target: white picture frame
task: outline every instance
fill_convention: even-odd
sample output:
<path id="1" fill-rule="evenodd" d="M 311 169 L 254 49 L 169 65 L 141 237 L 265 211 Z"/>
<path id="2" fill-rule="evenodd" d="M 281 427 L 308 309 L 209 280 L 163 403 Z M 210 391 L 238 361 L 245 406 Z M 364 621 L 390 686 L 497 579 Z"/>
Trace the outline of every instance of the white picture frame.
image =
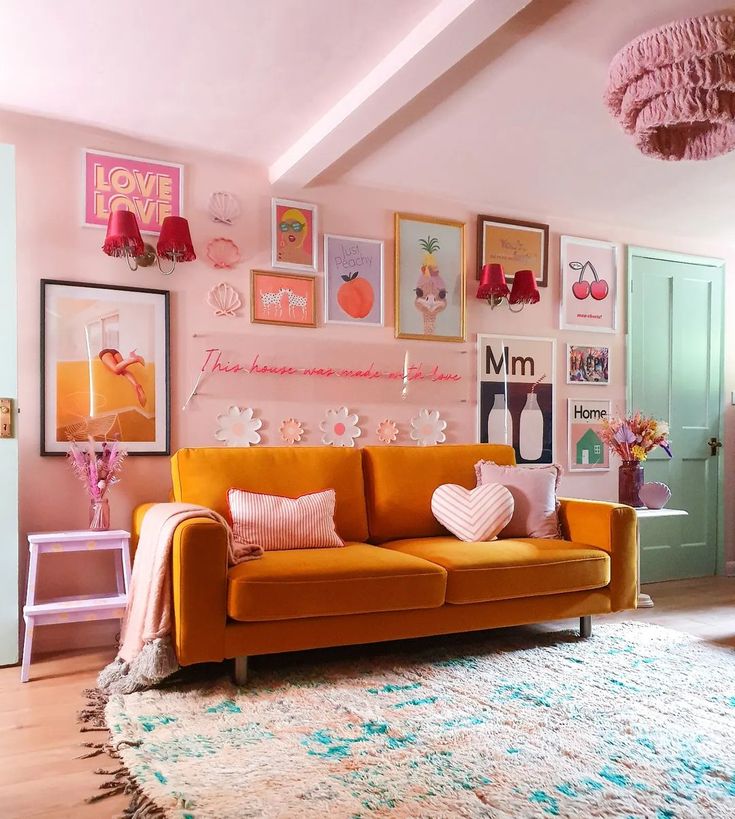
<path id="1" fill-rule="evenodd" d="M 552 338 L 477 334 L 477 440 L 481 443 L 505 443 L 513 446 L 518 464 L 544 466 L 555 464 L 556 449 L 556 339 Z M 535 392 L 537 398 L 532 402 L 529 395 Z M 524 412 L 529 412 L 528 418 L 522 418 Z"/>
<path id="2" fill-rule="evenodd" d="M 334 234 L 324 234 L 323 239 L 324 285 L 324 320 L 326 324 L 354 325 L 384 327 L 385 284 L 384 273 L 384 242 L 380 240 L 346 236 Z M 356 315 L 351 318 L 349 312 L 351 306 L 344 299 L 340 299 L 340 290 L 351 285 L 350 281 L 345 280 L 340 284 L 340 279 L 356 274 L 358 280 L 361 275 L 370 284 L 374 295 L 374 300 L 368 311 L 363 317 Z M 368 306 L 364 300 L 352 311 L 359 314 Z"/>
<path id="3" fill-rule="evenodd" d="M 574 343 L 567 343 L 565 364 L 566 380 L 567 385 L 609 386 L 611 382 L 611 357 L 610 346 L 606 344 Z M 572 361 L 580 356 L 581 360 Z"/>
<path id="4" fill-rule="evenodd" d="M 318 271 L 318 207 L 314 204 L 293 200 L 273 197 L 271 201 L 271 266 L 275 269 L 297 271 L 314 272 Z M 300 213 L 300 218 L 296 217 L 294 221 L 302 223 L 305 227 L 307 234 L 302 243 L 298 244 L 298 235 L 294 235 L 292 231 L 280 229 L 283 211 L 295 211 Z M 296 256 L 297 252 L 305 260 L 301 262 L 285 259 L 284 255 Z M 289 250 L 289 245 L 291 241 L 295 246 L 293 250 Z M 303 247 L 307 244 L 308 250 Z M 311 236 L 307 235 L 310 230 Z"/>
<path id="5" fill-rule="evenodd" d="M 609 419 L 611 414 L 611 401 L 607 399 L 567 398 L 567 456 L 569 472 L 610 472 L 610 453 L 608 448 L 597 436 L 595 430 L 601 427 L 603 417 Z M 590 430 L 596 439 L 588 440 Z M 584 417 L 584 412 L 591 413 L 593 417 Z M 584 464 L 585 458 L 589 463 Z"/>
<path id="6" fill-rule="evenodd" d="M 561 235 L 560 240 L 560 329 L 612 334 L 617 331 L 617 300 L 619 288 L 618 277 L 618 245 L 612 242 Z"/>

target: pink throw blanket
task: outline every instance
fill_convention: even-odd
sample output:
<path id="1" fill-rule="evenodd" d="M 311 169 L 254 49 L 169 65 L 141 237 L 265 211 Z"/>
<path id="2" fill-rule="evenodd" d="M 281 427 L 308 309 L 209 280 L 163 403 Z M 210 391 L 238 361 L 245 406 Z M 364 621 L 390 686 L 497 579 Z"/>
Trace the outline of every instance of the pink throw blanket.
<path id="1" fill-rule="evenodd" d="M 171 637 L 172 627 L 172 589 L 171 572 L 174 531 L 182 521 L 194 518 L 206 518 L 214 521 L 226 528 L 228 541 L 228 565 L 232 566 L 262 556 L 263 549 L 257 544 L 235 544 L 229 524 L 221 515 L 211 509 L 187 503 L 160 503 L 150 508 L 144 517 L 133 569 L 119 652 L 115 660 L 102 671 L 98 678 L 98 687 L 112 693 L 128 693 L 155 685 L 179 669 Z"/>

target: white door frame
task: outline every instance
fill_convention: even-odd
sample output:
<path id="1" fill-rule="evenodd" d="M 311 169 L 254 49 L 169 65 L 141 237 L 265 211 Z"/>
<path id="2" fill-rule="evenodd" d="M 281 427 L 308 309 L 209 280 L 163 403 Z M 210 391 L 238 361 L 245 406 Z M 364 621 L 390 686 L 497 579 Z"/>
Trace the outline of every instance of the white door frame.
<path id="1" fill-rule="evenodd" d="M 3 491 L 0 495 L 0 665 L 18 663 L 18 448 L 17 413 L 12 420 L 14 435 L 13 439 L 0 439 L 0 469 L 3 473 L 0 482 Z M 17 312 L 15 150 L 13 145 L 0 144 L 0 359 L 11 366 L 0 366 L 0 397 L 12 398 L 14 407 L 17 396 Z"/>
<path id="2" fill-rule="evenodd" d="M 719 427 L 717 431 L 717 440 L 723 440 L 723 428 L 725 408 L 725 356 L 726 352 L 725 337 L 725 305 L 727 281 L 725 260 L 721 258 L 694 255 L 636 246 L 628 246 L 627 259 L 627 315 L 626 338 L 626 400 L 628 408 L 632 411 L 632 388 L 630 375 L 632 362 L 632 348 L 630 342 L 630 333 L 632 309 L 632 277 L 633 261 L 635 257 L 641 257 L 658 260 L 707 266 L 719 269 L 722 277 L 723 295 L 721 310 L 721 326 L 720 399 Z M 718 495 L 717 505 L 716 575 L 729 574 L 725 557 L 724 502 L 725 451 L 723 447 L 718 457 L 717 488 Z"/>

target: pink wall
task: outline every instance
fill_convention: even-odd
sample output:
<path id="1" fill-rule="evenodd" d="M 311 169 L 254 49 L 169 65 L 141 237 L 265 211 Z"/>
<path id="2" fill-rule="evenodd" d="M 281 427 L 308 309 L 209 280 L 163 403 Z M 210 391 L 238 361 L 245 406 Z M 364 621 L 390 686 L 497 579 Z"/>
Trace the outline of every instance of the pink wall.
<path id="1" fill-rule="evenodd" d="M 551 224 L 550 287 L 542 291 L 542 302 L 515 315 L 474 300 L 475 214 L 504 212 L 493 200 L 463 203 L 379 190 L 332 186 L 305 191 L 270 189 L 264 171 L 216 156 L 172 150 L 99 131 L 34 118 L 4 115 L 0 128 L 0 141 L 17 145 L 20 419 L 20 532 L 85 526 L 86 500 L 62 458 L 39 457 L 39 281 L 42 277 L 171 289 L 172 447 L 214 445 L 215 416 L 232 404 L 254 407 L 263 421 L 263 444 L 278 445 L 280 419 L 293 415 L 306 423 L 306 444 L 319 444 L 318 424 L 327 408 L 345 404 L 361 416 L 362 443 L 375 443 L 375 422 L 387 416 L 399 422 L 402 443 L 408 443 L 408 420 L 421 405 L 439 409 L 448 422 L 447 435 L 451 443 L 475 439 L 474 343 L 477 332 L 549 336 L 557 338 L 557 461 L 566 465 L 566 398 L 569 393 L 563 373 L 566 341 L 593 342 L 609 338 L 558 331 L 558 237 L 562 233 L 725 258 L 734 270 L 735 249 L 674 236 L 654 235 L 619 224 L 585 224 L 528 208 L 521 216 Z M 272 194 L 313 201 L 320 206 L 320 231 L 385 239 L 387 297 L 385 329 L 330 325 L 314 330 L 249 324 L 249 268 L 270 269 L 269 208 Z M 185 207 L 200 260 L 180 267 L 169 279 L 154 269 L 129 271 L 123 261 L 108 258 L 100 251 L 104 231 L 81 227 L 81 149 L 89 147 L 184 163 L 185 167 Z M 393 339 L 393 213 L 397 210 L 461 219 L 468 223 L 468 343 L 455 345 Z M 247 361 L 257 352 L 273 363 L 369 364 L 373 360 L 400 367 L 407 349 L 412 361 L 437 362 L 466 376 L 459 385 L 417 386 L 402 403 L 398 386 L 249 376 L 211 376 L 185 413 L 180 412 L 208 346 L 218 346 Z M 166 499 L 169 489 L 168 458 L 137 457 L 127 460 L 123 482 L 110 494 L 113 526 L 128 527 L 132 508 L 141 501 Z M 83 593 L 112 584 L 112 574 L 105 561 L 66 563 L 63 555 L 52 557 L 44 593 Z M 572 387 L 575 397 L 610 397 L 615 409 L 624 409 L 625 381 L 624 293 L 619 293 L 619 333 L 610 339 L 614 383 L 609 389 Z M 39 631 L 38 648 L 109 642 L 116 629 L 110 624 L 88 624 L 84 628 L 50 627 Z M 616 472 L 566 475 L 561 486 L 563 494 L 602 499 L 616 498 Z M 247 297 L 241 319 L 216 319 L 204 302 L 208 288 L 224 278 Z M 216 272 L 205 259 L 205 242 L 217 235 L 227 235 L 239 244 L 244 259 L 235 271 Z M 207 216 L 206 204 L 211 191 L 232 190 L 240 199 L 243 214 L 232 228 L 217 227 Z M 725 407 L 725 458 L 732 459 L 733 407 Z M 735 359 L 728 347 L 724 394 L 735 388 Z M 732 544 L 735 513 L 726 511 L 727 560 L 735 560 Z M 735 315 L 730 288 L 726 315 Z M 621 246 L 620 260 L 624 269 L 625 253 Z"/>

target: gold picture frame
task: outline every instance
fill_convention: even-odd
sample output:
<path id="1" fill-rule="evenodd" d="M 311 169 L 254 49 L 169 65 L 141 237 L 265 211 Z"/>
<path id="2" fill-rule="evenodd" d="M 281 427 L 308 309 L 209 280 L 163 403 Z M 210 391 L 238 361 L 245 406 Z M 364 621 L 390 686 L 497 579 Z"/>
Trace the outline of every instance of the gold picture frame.
<path id="1" fill-rule="evenodd" d="M 395 213 L 395 278 L 395 338 L 464 343 L 466 339 L 466 226 L 464 222 L 415 214 Z"/>
<path id="2" fill-rule="evenodd" d="M 317 328 L 316 311 L 316 281 L 314 276 L 288 274 L 277 272 L 252 269 L 251 274 L 250 313 L 251 323 L 298 327 Z M 268 291 L 258 285 L 263 279 L 271 279 Z"/>

